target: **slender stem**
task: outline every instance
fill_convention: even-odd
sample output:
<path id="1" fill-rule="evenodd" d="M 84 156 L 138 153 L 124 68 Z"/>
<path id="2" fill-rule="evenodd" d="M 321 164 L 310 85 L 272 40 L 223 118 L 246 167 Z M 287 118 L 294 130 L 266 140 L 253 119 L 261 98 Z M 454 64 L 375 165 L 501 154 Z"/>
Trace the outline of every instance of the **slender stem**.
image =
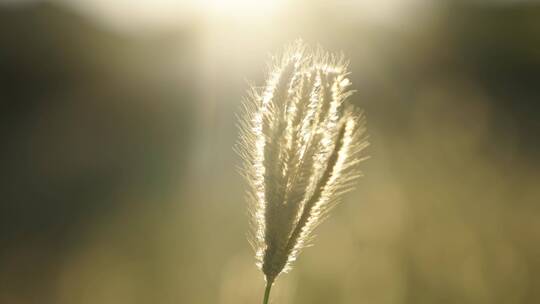
<path id="1" fill-rule="evenodd" d="M 263 304 L 268 304 L 270 292 L 271 288 L 273 284 L 273 282 L 271 281 L 267 281 L 264 295 Z"/>

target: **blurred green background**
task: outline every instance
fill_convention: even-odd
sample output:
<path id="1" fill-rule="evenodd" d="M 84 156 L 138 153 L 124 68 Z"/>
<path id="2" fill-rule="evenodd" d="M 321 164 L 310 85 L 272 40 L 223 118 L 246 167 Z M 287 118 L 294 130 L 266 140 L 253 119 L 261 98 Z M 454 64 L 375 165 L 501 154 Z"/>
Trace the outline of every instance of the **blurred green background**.
<path id="1" fill-rule="evenodd" d="M 139 303 L 261 303 L 264 282 L 246 240 L 247 220 L 242 181 L 235 170 L 240 161 L 232 149 L 237 136 L 235 115 L 249 83 L 263 84 L 269 55 L 298 38 L 333 51 L 342 51 L 350 59 L 354 94 L 351 102 L 367 111 L 371 159 L 363 164 L 365 177 L 319 230 L 315 246 L 304 251 L 292 272 L 279 278 L 272 296 L 273 303 L 367 303 L 371 304 L 472 303 L 537 303 L 540 296 L 540 3 L 529 1 L 433 1 L 411 0 L 353 1 L 256 1 L 237 0 L 173 1 L 84 0 L 32 1 L 0 0 L 0 24 L 0 304 Z"/>

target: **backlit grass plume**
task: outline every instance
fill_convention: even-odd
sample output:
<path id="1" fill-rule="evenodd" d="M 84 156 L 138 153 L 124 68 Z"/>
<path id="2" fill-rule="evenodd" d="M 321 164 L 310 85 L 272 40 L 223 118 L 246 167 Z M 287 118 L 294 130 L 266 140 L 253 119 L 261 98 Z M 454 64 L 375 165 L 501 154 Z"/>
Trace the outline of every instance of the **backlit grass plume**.
<path id="1" fill-rule="evenodd" d="M 346 102 L 351 93 L 346 63 L 343 58 L 320 50 L 312 51 L 301 42 L 296 42 L 285 50 L 281 57 L 274 59 L 264 88 L 252 88 L 244 104 L 239 123 L 241 134 L 237 150 L 243 159 L 242 172 L 249 186 L 248 196 L 252 223 L 252 244 L 256 252 L 257 266 L 263 271 L 267 284 L 264 303 L 268 301 L 270 289 L 278 274 L 289 270 L 302 249 L 310 242 L 310 236 L 315 227 L 320 224 L 342 195 L 351 189 L 356 178 L 360 176 L 357 166 L 363 159 L 361 152 L 367 145 L 364 135 L 365 127 L 363 115 Z"/>

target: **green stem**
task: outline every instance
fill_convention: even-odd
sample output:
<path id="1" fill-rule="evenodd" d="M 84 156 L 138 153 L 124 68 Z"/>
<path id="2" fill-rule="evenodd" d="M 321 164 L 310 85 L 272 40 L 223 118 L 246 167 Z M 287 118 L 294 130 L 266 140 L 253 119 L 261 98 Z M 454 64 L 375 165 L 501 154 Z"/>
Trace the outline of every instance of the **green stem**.
<path id="1" fill-rule="evenodd" d="M 271 281 L 267 281 L 264 295 L 263 304 L 268 304 L 270 292 L 271 288 L 273 284 L 273 282 Z"/>

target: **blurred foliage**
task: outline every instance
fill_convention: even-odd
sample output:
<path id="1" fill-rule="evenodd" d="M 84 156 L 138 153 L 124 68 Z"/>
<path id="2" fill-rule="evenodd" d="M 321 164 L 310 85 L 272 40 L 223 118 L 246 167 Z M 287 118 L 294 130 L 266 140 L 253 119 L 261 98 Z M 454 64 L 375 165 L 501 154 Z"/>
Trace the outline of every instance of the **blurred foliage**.
<path id="1" fill-rule="evenodd" d="M 321 229 L 314 249 L 306 250 L 292 273 L 277 280 L 274 303 L 534 303 L 540 299 L 540 244 L 539 136 L 540 6 L 533 3 L 493 4 L 474 2 L 445 2 L 411 13 L 411 21 L 389 26 L 354 18 L 356 11 L 340 13 L 340 7 L 316 1 L 292 4 L 278 16 L 287 22 L 248 27 L 240 23 L 209 25 L 202 19 L 181 27 L 145 35 L 125 34 L 56 2 L 0 7 L 0 126 L 1 141 L 0 260 L 0 303 L 259 303 L 264 285 L 246 240 L 247 220 L 241 179 L 234 170 L 239 161 L 232 150 L 237 135 L 234 116 L 247 85 L 244 79 L 261 82 L 267 54 L 298 37 L 333 50 L 342 50 L 351 61 L 352 80 L 357 93 L 352 101 L 367 111 L 372 157 L 364 166 L 365 177 Z"/>

